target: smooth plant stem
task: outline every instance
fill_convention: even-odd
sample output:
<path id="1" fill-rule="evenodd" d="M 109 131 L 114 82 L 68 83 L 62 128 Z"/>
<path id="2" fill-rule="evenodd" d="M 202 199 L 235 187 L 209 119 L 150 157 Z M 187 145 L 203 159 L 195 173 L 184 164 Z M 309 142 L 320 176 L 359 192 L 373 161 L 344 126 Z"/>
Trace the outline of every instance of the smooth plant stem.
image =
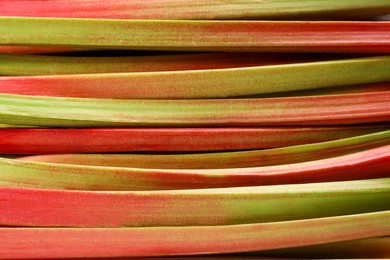
<path id="1" fill-rule="evenodd" d="M 12 77 L 0 77 L 0 92 L 14 94 L 69 97 L 133 99 L 178 99 L 234 97 L 269 93 L 361 84 L 390 81 L 390 56 L 348 59 L 317 62 L 309 62 L 277 65 L 199 70 L 175 71 L 119 73 L 71 75 L 64 75 Z M 229 60 L 229 55 L 222 54 L 220 66 L 224 67 L 235 66 L 234 63 L 240 63 L 239 59 Z M 145 59 L 156 66 L 160 61 L 161 66 L 169 66 L 169 57 L 161 56 L 155 60 L 150 57 Z M 194 66 L 189 62 L 197 55 L 189 55 L 189 61 L 183 60 L 181 64 L 173 63 L 173 70 L 178 69 L 182 66 Z M 219 63 L 213 59 L 218 58 L 217 53 L 205 58 L 207 64 L 207 58 L 211 64 Z M 108 68 L 109 64 L 102 63 L 102 68 Z M 98 65 L 86 66 L 88 70 Z M 180 59 L 180 56 L 173 56 L 173 60 Z M 241 61 L 245 64 L 245 54 Z M 142 66 L 149 67 L 148 62 Z M 355 77 L 344 77 L 351 74 Z M 114 58 L 99 58 L 105 60 Z"/>
<path id="2" fill-rule="evenodd" d="M 194 126 L 265 126 L 332 125 L 339 124 L 347 125 L 390 121 L 390 91 L 382 92 L 321 96 L 238 99 L 208 99 L 186 100 L 121 100 L 74 98 L 40 97 L 20 95 L 0 94 L 0 123 L 10 124 L 33 125 L 51 127 L 143 127 Z"/>
<path id="3" fill-rule="evenodd" d="M 281 92 L 277 92 L 257 95 L 246 96 L 246 97 L 257 98 L 284 97 L 302 96 L 329 95 L 350 94 L 364 93 L 375 92 L 382 92 L 390 90 L 390 81 L 374 83 L 354 85 L 334 87 L 330 87 L 314 89 L 310 89 L 294 91 Z"/>
<path id="4" fill-rule="evenodd" d="M 101 0 L 94 1 L 92 5 L 89 0 L 81 0 L 70 2 L 63 0 L 53 0 L 49 1 L 39 0 L 2 0 L 0 4 L 0 16 L 61 17 L 98 18 L 133 19 L 226 19 L 308 19 L 342 19 L 361 18 L 386 14 L 390 12 L 390 4 L 384 0 L 376 0 L 366 1 L 362 0 L 348 1 L 324 0 L 320 1 L 310 0 L 302 0 L 298 2 L 289 0 L 251 1 L 247 0 L 241 1 L 234 0 L 224 1 L 211 0 L 207 1 L 201 0 L 188 0 L 184 2 L 179 0 L 158 1 L 158 0 L 141 1 L 131 0 L 117 0 L 113 1 Z"/>
<path id="5" fill-rule="evenodd" d="M 19 158 L 19 160 L 81 165 L 120 167 L 174 169 L 204 169 L 227 168 L 254 167 L 294 163 L 321 159 L 338 156 L 390 144 L 390 130 L 376 133 L 318 143 L 292 146 L 262 150 L 231 152 L 212 153 L 170 154 L 84 154 L 35 155 Z"/>
<path id="6" fill-rule="evenodd" d="M 0 202 L 4 206 L 0 218 L 0 225 L 6 226 L 87 227 L 158 226 L 226 225 L 233 224 L 271 222 L 354 214 L 385 210 L 390 210 L 390 205 L 386 202 L 390 200 L 390 178 L 381 179 L 324 183 L 304 184 L 252 187 L 171 191 L 127 192 L 93 192 L 14 188 L 0 187 Z"/>
<path id="7" fill-rule="evenodd" d="M 333 57 L 327 58 L 321 55 L 303 55 L 268 53 L 209 53 L 158 55 L 139 56 L 101 57 L 83 57 L 32 55 L 20 55 L 0 53 L 0 75 L 19 76 L 50 75 L 75 74 L 107 73 L 130 72 L 144 72 L 167 71 L 190 70 L 210 69 L 244 67 L 283 64 L 304 62 L 326 60 L 331 60 Z M 96 52 L 96 55 L 103 54 L 105 52 Z M 34 78 L 29 78 L 31 84 Z"/>
<path id="8" fill-rule="evenodd" d="M 260 127 L 188 128 L 95 128 L 79 129 L 35 128 L 20 126 L 13 126 L 3 125 L 4 129 L 0 129 L 0 154 L 43 154 L 76 153 L 151 152 L 191 152 L 245 150 L 281 147 L 327 141 L 345 138 L 387 130 L 389 126 L 383 125 L 351 126 L 305 127 Z"/>
<path id="9" fill-rule="evenodd" d="M 72 228 L 0 228 L 0 258 L 6 259 L 94 257 L 156 256 L 219 253 L 228 253 L 253 251 L 328 243 L 390 235 L 390 211 L 382 211 L 378 212 L 334 217 L 256 224 L 217 226 L 180 227 L 111 228 L 86 228 L 82 229 Z"/>
<path id="10" fill-rule="evenodd" d="M 215 188 L 246 186 L 254 186 L 284 184 L 322 182 L 382 178 L 390 177 L 389 171 L 390 145 L 346 155 L 313 161 L 281 165 L 245 168 L 217 169 L 150 169 L 140 168 L 106 167 L 74 165 L 23 161 L 3 158 L 0 159 L 0 185 L 10 187 L 19 187 L 53 189 L 88 190 L 112 191 L 117 190 L 127 191 L 134 190 L 153 190 Z"/>
<path id="11" fill-rule="evenodd" d="M 125 20 L 91 19 L 39 18 L 11 17 L 0 17 L 0 45 L 27 45 L 92 48 L 109 48 L 155 50 L 185 50 L 208 51 L 265 51 L 322 52 L 359 52 L 388 53 L 390 49 L 390 22 L 339 22 L 267 21 L 193 21 L 151 20 Z"/>

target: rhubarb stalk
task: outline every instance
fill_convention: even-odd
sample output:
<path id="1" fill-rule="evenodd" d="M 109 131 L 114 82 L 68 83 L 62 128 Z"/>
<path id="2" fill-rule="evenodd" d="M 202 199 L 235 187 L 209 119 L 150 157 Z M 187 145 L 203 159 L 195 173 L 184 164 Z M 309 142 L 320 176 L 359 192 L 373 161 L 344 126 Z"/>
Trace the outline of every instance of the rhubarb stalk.
<path id="1" fill-rule="evenodd" d="M 130 192 L 100 192 L 48 190 L 0 187 L 0 199 L 3 210 L 0 216 L 0 225 L 6 226 L 89 227 L 153 226 L 227 225 L 232 224 L 271 222 L 324 217 L 361 213 L 385 210 L 390 210 L 390 205 L 386 202 L 390 200 L 390 178 L 381 179 L 324 183 L 285 185 L 256 187 L 247 187 L 215 189 Z"/>
<path id="2" fill-rule="evenodd" d="M 268 223 L 220 226 L 176 227 L 111 228 L 86 228 L 82 229 L 72 228 L 0 228 L 0 258 L 4 259 L 96 257 L 155 256 L 215 253 L 227 253 L 253 251 L 328 243 L 390 235 L 390 210 L 378 212 L 332 217 Z"/>
<path id="3" fill-rule="evenodd" d="M 70 2 L 63 0 L 53 0 L 49 1 L 39 0 L 2 0 L 0 4 L 0 16 L 59 17 L 100 18 L 131 19 L 219 19 L 298 19 L 340 19 L 363 18 L 372 16 L 376 16 L 390 12 L 390 5 L 388 1 L 384 0 L 374 0 L 368 1 L 362 0 L 348 1 L 326 0 L 319 1 L 311 0 L 300 0 L 299 2 L 288 0 L 272 0 L 264 1 L 234 0 L 224 1 L 210 0 L 206 1 L 202 0 L 188 0 L 184 2 L 179 0 L 167 0 L 163 1 L 151 0 L 146 1 L 126 0 L 117 0 L 113 1 L 101 0 L 94 1 L 92 5 L 89 0 L 81 0 Z"/>
<path id="4" fill-rule="evenodd" d="M 279 147 L 320 142 L 367 134 L 388 129 L 387 125 L 308 127 L 254 127 L 194 128 L 99 128 L 77 129 L 35 128 L 19 129 L 24 126 L 15 126 L 3 125 L 4 129 L 0 129 L 0 154 L 32 154 L 89 153 L 138 152 L 142 151 L 159 152 L 177 152 L 246 150 Z"/>
<path id="5" fill-rule="evenodd" d="M 246 67 L 203 70 L 152 72 L 100 74 L 39 76 L 13 77 L 0 77 L 0 93 L 50 96 L 100 98 L 139 99 L 176 99 L 233 97 L 268 93 L 320 88 L 390 81 L 390 56 L 382 56 L 317 62 L 313 62 L 265 66 Z M 164 63 L 164 57 L 160 58 L 149 62 L 157 66 L 159 60 Z M 183 60 L 182 64 L 173 63 L 176 67 L 191 65 Z M 227 64 L 222 62 L 220 66 L 233 66 L 234 62 Z M 101 65 L 105 68 L 109 67 L 108 63 Z M 344 77 L 350 74 L 356 75 L 353 77 Z M 169 58 L 165 58 L 165 62 L 170 63 Z M 209 55 L 209 59 L 217 55 Z M 172 59 L 177 59 L 181 56 L 176 56 Z M 229 63 L 228 56 L 224 58 Z M 245 62 L 245 58 L 241 59 Z"/>
<path id="6" fill-rule="evenodd" d="M 97 190 L 153 190 L 176 189 L 186 189 L 249 186 L 336 181 L 381 178 L 390 177 L 389 161 L 390 155 L 390 145 L 351 154 L 319 160 L 292 164 L 245 168 L 219 169 L 156 169 L 86 166 L 24 161 L 0 158 L 0 185 L 10 187 L 25 187 L 51 189 Z"/>
<path id="7" fill-rule="evenodd" d="M 386 131 L 343 139 L 311 144 L 300 145 L 278 148 L 261 150 L 217 153 L 205 153 L 201 154 L 197 153 L 185 154 L 78 154 L 40 155 L 30 156 L 19 158 L 19 160 L 69 164 L 98 166 L 129 167 L 137 168 L 196 169 L 232 168 L 249 167 L 254 167 L 294 163 L 321 159 L 338 156 L 390 144 L 390 130 Z"/>
<path id="8" fill-rule="evenodd" d="M 192 21 L 135 20 L 83 19 L 51 18 L 0 17 L 0 45 L 32 45 L 93 48 L 110 48 L 156 50 L 185 50 L 208 51 L 264 51 L 325 52 L 361 52 L 388 53 L 390 49 L 390 22 L 324 22 L 312 21 L 308 22 L 298 21 Z"/>
<path id="9" fill-rule="evenodd" d="M 129 72 L 173 71 L 227 68 L 257 66 L 283 64 L 314 61 L 331 60 L 332 58 L 316 55 L 312 56 L 308 55 L 280 54 L 254 53 L 207 53 L 162 55 L 134 56 L 106 57 L 81 57 L 59 56 L 29 55 L 16 55 L 0 53 L 0 75 L 12 75 L 19 76 L 42 75 L 79 74 L 100 73 Z M 95 52 L 98 55 L 105 52 Z"/>
<path id="10" fill-rule="evenodd" d="M 234 99 L 160 100 L 123 100 L 72 98 L 44 97 L 4 94 L 0 94 L 0 100 L 2 104 L 0 112 L 0 123 L 44 126 L 53 127 L 115 127 L 176 126 L 274 126 L 356 124 L 390 121 L 390 91 L 368 93 L 320 96 L 272 98 Z"/>

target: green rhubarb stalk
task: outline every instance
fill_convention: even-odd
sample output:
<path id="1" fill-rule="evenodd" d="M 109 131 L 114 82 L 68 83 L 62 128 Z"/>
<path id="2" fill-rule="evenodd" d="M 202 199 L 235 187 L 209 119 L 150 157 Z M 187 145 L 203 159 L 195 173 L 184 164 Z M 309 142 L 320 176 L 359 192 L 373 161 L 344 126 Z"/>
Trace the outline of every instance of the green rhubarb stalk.
<path id="1" fill-rule="evenodd" d="M 202 169 L 255 167 L 303 162 L 305 161 L 316 160 L 338 156 L 390 144 L 390 130 L 348 138 L 317 143 L 262 150 L 248 151 L 194 154 L 167 154 L 163 155 L 159 154 L 67 154 L 45 155 L 36 155 L 19 158 L 18 160 L 57 163 L 66 164 L 100 166 L 120 167 L 174 169 Z"/>
<path id="2" fill-rule="evenodd" d="M 121 100 L 74 98 L 40 97 L 5 94 L 0 94 L 0 123 L 57 127 L 113 127 L 175 126 L 271 126 L 314 125 L 357 124 L 390 121 L 390 91 L 382 92 L 321 96 L 245 99 L 208 99 L 186 100 Z"/>
<path id="3" fill-rule="evenodd" d="M 12 188 L 0 187 L 0 201 L 5 205 L 0 216 L 0 225 L 6 226 L 87 227 L 158 226 L 224 225 L 250 223 L 272 222 L 353 214 L 385 210 L 390 210 L 390 178 L 381 179 L 324 183 L 285 185 L 212 189 L 132 192 L 97 192 Z"/>
<path id="4" fill-rule="evenodd" d="M 354 85 L 334 87 L 330 87 L 314 89 L 309 89 L 293 91 L 281 92 L 277 92 L 257 95 L 245 96 L 247 97 L 258 98 L 262 97 L 263 98 L 275 97 L 298 96 L 303 96 L 326 95 L 349 94 L 358 93 L 381 92 L 390 90 L 390 82 L 388 81 L 386 82 L 374 83 Z"/>
<path id="5" fill-rule="evenodd" d="M 184 2 L 179 0 L 158 1 L 156 0 L 142 1 L 128 0 L 117 0 L 113 1 L 101 0 L 94 1 L 92 6 L 88 0 L 81 0 L 70 2 L 63 0 L 50 1 L 38 0 L 31 1 L 25 0 L 2 0 L 0 6 L 0 16 L 61 17 L 109 18 L 124 19 L 219 19 L 298 19 L 341 19 L 362 18 L 390 13 L 390 5 L 388 1 L 384 0 L 376 0 L 366 1 L 362 0 L 348 1 L 324 0 L 320 1 L 310 0 L 293 1 L 289 0 L 273 0 L 263 1 L 235 0 L 223 1 L 211 0 L 207 1 L 199 0 L 188 0 Z"/>
<path id="6" fill-rule="evenodd" d="M 317 56 L 312 57 L 305 55 L 254 53 L 209 53 L 187 54 L 163 55 L 115 57 L 81 57 L 59 56 L 29 55 L 16 55 L 0 53 L 0 75 L 12 75 L 19 76 L 42 75 L 79 74 L 100 73 L 127 72 L 177 71 L 178 70 L 188 70 L 211 69 L 256 66 L 279 64 L 320 60 L 326 57 Z"/>
<path id="7" fill-rule="evenodd" d="M 382 178 L 390 177 L 390 166 L 388 162 L 390 157 L 390 146 L 388 145 L 355 153 L 313 161 L 271 166 L 222 169 L 157 169 L 110 167 L 74 165 L 23 161 L 3 158 L 0 159 L 0 185 L 10 187 L 19 187 L 53 189 L 88 190 L 112 191 L 117 190 L 127 191 L 134 190 L 153 190 L 210 188 L 283 184 L 320 182 Z"/>
<path id="8" fill-rule="evenodd" d="M 151 20 L 125 20 L 91 19 L 41 18 L 9 17 L 0 17 L 0 45 L 27 45 L 75 47 L 110 48 L 157 50 L 237 51 L 288 51 L 301 52 L 305 51 L 316 52 L 367 52 L 386 53 L 390 51 L 390 22 L 326 22 L 278 21 L 193 21 Z"/>
<path id="9" fill-rule="evenodd" d="M 0 128 L 27 128 L 30 126 L 18 125 L 4 124 L 0 123 Z"/>
<path id="10" fill-rule="evenodd" d="M 52 76 L 0 77 L 0 93 L 50 96 L 100 98 L 139 99 L 176 99 L 233 97 L 277 92 L 290 91 L 359 84 L 390 81 L 390 56 L 360 58 L 339 60 L 263 66 L 198 70 L 153 72 L 72 75 Z M 109 69 L 111 63 L 104 63 L 105 59 L 111 61 L 114 70 L 117 60 L 121 60 L 125 70 L 130 62 L 146 61 L 143 66 L 135 65 L 143 69 L 149 66 L 151 70 L 158 69 L 158 65 L 168 67 L 170 62 L 174 62 L 182 56 L 167 57 L 162 56 L 158 58 L 150 57 L 149 58 L 139 57 L 124 63 L 124 58 L 97 58 L 101 60 L 100 68 Z M 212 63 L 218 62 L 218 56 L 222 67 L 236 66 L 232 60 L 236 60 L 239 66 L 240 61 L 233 56 L 229 62 L 229 55 L 217 56 L 220 54 L 203 54 L 203 59 Z M 201 66 L 191 65 L 191 61 L 200 55 L 187 55 L 188 61 L 183 60 L 181 64 L 173 63 L 172 70 L 182 69 L 186 66 L 191 66 L 195 69 Z M 99 67 L 97 63 L 91 66 L 79 62 L 79 66 L 84 66 L 89 70 Z M 94 58 L 76 58 L 86 60 L 93 63 Z M 250 65 L 245 63 L 245 58 L 240 58 L 244 65 Z M 262 60 L 257 53 L 258 60 L 259 64 Z M 353 77 L 345 77 L 345 75 L 356 75 Z M 8 68 L 7 63 L 3 64 Z M 52 65 L 48 64 L 51 70 Z"/>
<path id="11" fill-rule="evenodd" d="M 268 223 L 237 225 L 217 226 L 181 227 L 149 227 L 125 228 L 0 228 L 0 258 L 5 259 L 97 257 L 153 256 L 222 253 L 229 253 L 253 251 L 328 243 L 390 235 L 390 211 L 379 211 L 379 212 L 332 217 Z"/>

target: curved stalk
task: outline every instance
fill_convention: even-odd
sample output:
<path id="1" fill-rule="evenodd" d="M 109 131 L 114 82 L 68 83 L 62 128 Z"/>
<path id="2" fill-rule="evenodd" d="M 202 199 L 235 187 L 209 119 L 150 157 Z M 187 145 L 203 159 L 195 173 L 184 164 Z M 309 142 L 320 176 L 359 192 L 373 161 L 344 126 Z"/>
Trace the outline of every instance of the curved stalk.
<path id="1" fill-rule="evenodd" d="M 312 57 L 308 55 L 253 53 L 206 53 L 184 54 L 174 54 L 139 56 L 99 57 L 81 57 L 59 56 L 29 55 L 20 55 L 0 53 L 0 75 L 30 76 L 45 75 L 80 74 L 105 73 L 134 72 L 178 71 L 181 70 L 194 70 L 245 67 L 307 62 L 312 61 L 329 60 L 332 59 L 317 54 Z M 28 78 L 31 84 L 35 78 Z M 2 85 L 7 81 L 3 81 Z"/>
<path id="2" fill-rule="evenodd" d="M 24 161 L 0 158 L 0 185 L 11 187 L 23 187 L 55 189 L 92 190 L 151 190 L 184 189 L 249 186 L 301 183 L 322 182 L 382 178 L 390 177 L 389 161 L 390 155 L 390 145 L 355 153 L 336 157 L 313 161 L 282 165 L 246 168 L 218 169 L 155 169 L 85 166 Z"/>
<path id="3" fill-rule="evenodd" d="M 57 163 L 66 164 L 100 166 L 118 167 L 174 169 L 205 169 L 228 168 L 255 167 L 295 163 L 307 161 L 316 160 L 338 156 L 390 144 L 390 130 L 381 132 L 325 142 L 292 146 L 264 150 L 195 154 L 167 154 L 163 155 L 157 154 L 78 154 L 38 155 L 19 158 L 18 160 Z"/>
<path id="4" fill-rule="evenodd" d="M 320 244 L 390 235 L 390 211 L 380 211 L 380 212 L 333 217 L 257 224 L 218 226 L 180 227 L 114 228 L 86 228 L 82 229 L 72 228 L 0 228 L 0 258 L 7 259 L 97 257 L 154 256 L 241 252 Z"/>
<path id="5" fill-rule="evenodd" d="M 127 99 L 183 99 L 232 97 L 301 90 L 379 82 L 390 81 L 390 56 L 383 56 L 315 62 L 310 62 L 264 66 L 178 71 L 119 73 L 70 75 L 11 77 L 0 77 L 0 92 L 4 93 L 30 95 L 70 97 Z M 185 69 L 185 66 L 197 66 L 191 64 L 191 60 L 199 54 L 192 54 L 189 61 L 184 60 L 179 63 L 175 61 L 181 56 L 151 58 L 139 57 L 134 59 L 139 61 L 146 60 L 146 64 L 133 66 L 142 68 L 147 67 L 159 69 L 157 65 L 169 67 L 173 69 Z M 223 54 L 222 62 L 217 66 L 228 67 L 241 62 L 245 65 L 246 56 L 240 59 L 229 60 L 229 55 Z M 211 64 L 218 64 L 218 54 L 207 54 L 202 59 L 210 59 Z M 123 58 L 94 58 L 96 59 L 112 61 L 115 69 L 115 60 L 123 60 Z M 110 63 L 103 63 L 101 67 L 106 68 L 110 67 Z M 85 68 L 90 69 L 98 67 L 98 63 Z M 125 69 L 130 66 L 129 61 L 123 63 Z M 352 73 L 355 77 L 344 77 Z M 84 63 L 78 65 L 86 67 Z M 256 62 L 261 63 L 261 58 Z M 255 64 L 254 59 L 251 64 Z M 50 64 L 50 69 L 54 66 Z M 211 66 L 207 64 L 203 67 Z"/>

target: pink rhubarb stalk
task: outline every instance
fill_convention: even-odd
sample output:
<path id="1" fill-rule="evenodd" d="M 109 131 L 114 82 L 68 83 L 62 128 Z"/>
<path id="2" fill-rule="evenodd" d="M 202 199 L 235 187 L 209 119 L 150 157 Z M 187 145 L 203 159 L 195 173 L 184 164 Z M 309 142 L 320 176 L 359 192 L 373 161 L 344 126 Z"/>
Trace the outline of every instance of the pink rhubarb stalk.
<path id="1" fill-rule="evenodd" d="M 44 18 L 0 17 L 0 45 L 30 45 L 93 48 L 110 48 L 156 50 L 185 50 L 208 51 L 263 51 L 324 52 L 359 52 L 388 53 L 390 49 L 390 22 L 360 22 L 276 21 L 193 21 L 151 20 L 123 20 L 87 19 Z"/>
<path id="2" fill-rule="evenodd" d="M 96 190 L 151 190 L 186 189 L 249 186 L 301 183 L 322 182 L 382 178 L 390 177 L 390 145 L 342 156 L 313 161 L 290 164 L 260 167 L 223 169 L 156 169 L 134 168 L 108 167 L 87 166 L 34 162 L 23 161 L 4 158 L 0 159 L 0 185 L 8 187 L 25 187 L 51 189 Z"/>
<path id="3" fill-rule="evenodd" d="M 72 228 L 0 228 L 0 259 L 57 258 L 149 256 L 178 255 L 216 253 L 227 253 L 253 251 L 328 243 L 390 235 L 390 211 L 380 211 L 380 212 L 333 217 L 257 224 L 218 226 L 181 227 L 155 227 L 133 228 L 86 228 L 82 229 Z"/>

